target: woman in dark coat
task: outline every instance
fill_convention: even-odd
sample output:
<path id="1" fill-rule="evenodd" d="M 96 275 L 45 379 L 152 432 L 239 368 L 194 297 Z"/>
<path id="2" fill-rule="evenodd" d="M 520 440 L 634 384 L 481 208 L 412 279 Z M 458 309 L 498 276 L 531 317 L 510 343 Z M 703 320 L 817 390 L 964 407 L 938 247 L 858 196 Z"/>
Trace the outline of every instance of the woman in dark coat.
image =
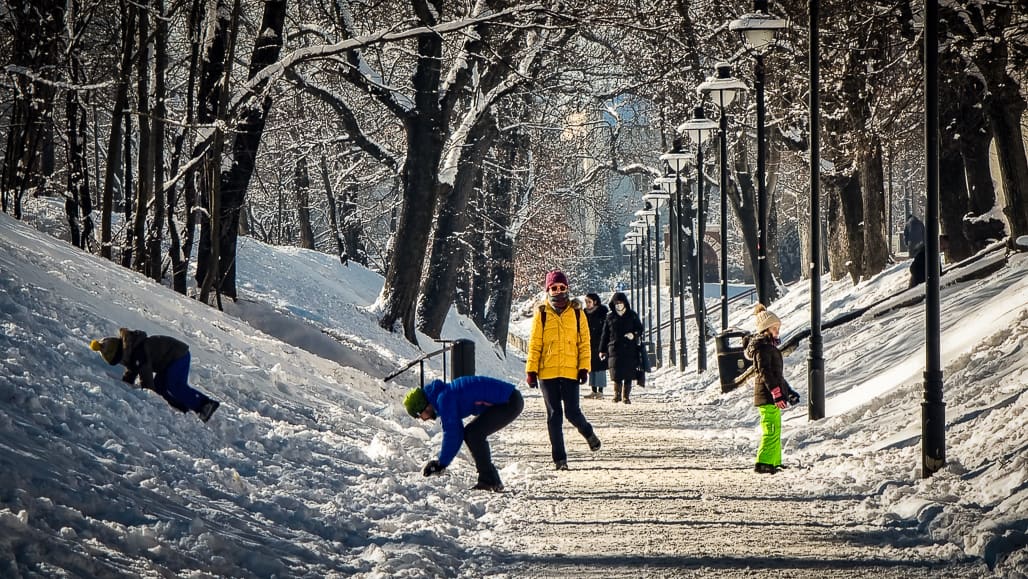
<path id="1" fill-rule="evenodd" d="M 592 392 L 588 397 L 596 399 L 603 399 L 603 390 L 606 385 L 606 373 L 608 366 L 605 357 L 601 358 L 599 345 L 603 327 L 609 312 L 608 308 L 602 304 L 599 295 L 594 293 L 588 293 L 585 297 L 585 306 L 584 311 L 587 317 L 590 335 L 590 342 L 592 353 L 591 368 L 589 376 L 589 382 Z"/>
<path id="2" fill-rule="evenodd" d="M 622 292 L 617 292 L 612 297 L 610 304 L 611 311 L 608 315 L 601 334 L 599 346 L 600 356 L 605 357 L 609 368 L 610 378 L 614 383 L 614 403 L 619 402 L 623 399 L 626 404 L 631 404 L 630 397 L 632 382 L 635 378 L 639 361 L 639 349 L 638 342 L 643 330 L 643 326 L 639 317 L 631 308 L 626 295 Z"/>

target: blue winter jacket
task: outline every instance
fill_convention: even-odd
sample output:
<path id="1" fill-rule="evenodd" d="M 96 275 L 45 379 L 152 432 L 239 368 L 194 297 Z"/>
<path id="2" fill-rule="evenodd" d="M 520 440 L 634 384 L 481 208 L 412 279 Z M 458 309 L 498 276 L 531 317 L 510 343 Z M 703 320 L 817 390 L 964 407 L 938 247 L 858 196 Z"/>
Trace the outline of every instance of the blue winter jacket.
<path id="1" fill-rule="evenodd" d="M 443 441 L 438 460 L 441 466 L 445 467 L 449 465 L 457 454 L 464 439 L 464 428 L 463 419 L 472 415 L 477 416 L 490 406 L 507 403 L 516 385 L 498 379 L 482 376 L 468 376 L 455 379 L 449 383 L 438 380 L 432 381 L 423 388 L 428 401 L 434 408 L 443 429 Z"/>

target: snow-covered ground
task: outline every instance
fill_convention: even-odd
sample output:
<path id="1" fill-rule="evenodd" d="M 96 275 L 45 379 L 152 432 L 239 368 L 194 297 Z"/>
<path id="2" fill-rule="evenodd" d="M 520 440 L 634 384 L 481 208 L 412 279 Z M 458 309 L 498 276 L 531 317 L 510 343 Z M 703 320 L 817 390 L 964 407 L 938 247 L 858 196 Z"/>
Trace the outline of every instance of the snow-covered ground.
<path id="1" fill-rule="evenodd" d="M 503 575 L 494 562 L 518 543 L 492 530 L 509 514 L 510 500 L 502 494 L 470 493 L 475 471 L 465 451 L 443 478 L 424 479 L 418 467 L 439 449 L 439 425 L 411 420 L 398 400 L 417 379 L 417 366 L 388 384 L 381 378 L 422 353 L 399 336 L 379 329 L 372 309 L 382 278 L 356 265 L 343 266 L 332 256 L 240 240 L 238 274 L 243 298 L 220 313 L 0 213 L 0 577 L 216 576 L 253 577 L 415 577 Z M 1028 357 L 1024 350 L 1028 313 L 1028 253 L 1013 253 L 1006 266 L 983 281 L 955 282 L 958 271 L 945 275 L 942 310 L 948 465 L 928 480 L 920 476 L 920 409 L 924 364 L 923 305 L 878 309 L 849 324 L 825 331 L 827 419 L 810 423 L 799 408 L 785 413 L 785 457 L 805 470 L 802 483 L 811 495 L 867 495 L 862 514 L 869 521 L 906 521 L 1010 577 L 1028 574 L 1028 395 Z M 224 403 L 208 424 L 174 411 L 157 395 L 122 384 L 119 373 L 88 348 L 89 340 L 115 334 L 121 326 L 180 337 L 192 345 L 192 384 Z M 703 414 L 682 411 L 682 428 L 712 439 L 753 438 L 757 415 L 745 390 L 721 394 L 712 346 L 709 370 L 701 375 L 665 369 L 655 372 L 645 396 L 672 405 L 706 408 Z M 864 284 L 824 283 L 824 320 L 873 303 L 906 287 L 906 264 L 900 263 Z M 475 340 L 478 372 L 520 381 L 523 363 L 513 354 L 505 359 L 463 318 L 451 313 L 443 336 Z M 798 284 L 771 307 L 783 320 L 786 335 L 808 323 L 806 284 Z M 500 465 L 508 488 L 528 484 L 549 461 L 541 456 L 539 462 Z M 786 359 L 788 378 L 805 397 L 805 342 Z M 735 311 L 732 325 L 752 327 L 749 312 Z M 436 357 L 426 367 L 432 378 L 443 374 L 442 362 Z M 422 337 L 426 352 L 439 347 Z"/>

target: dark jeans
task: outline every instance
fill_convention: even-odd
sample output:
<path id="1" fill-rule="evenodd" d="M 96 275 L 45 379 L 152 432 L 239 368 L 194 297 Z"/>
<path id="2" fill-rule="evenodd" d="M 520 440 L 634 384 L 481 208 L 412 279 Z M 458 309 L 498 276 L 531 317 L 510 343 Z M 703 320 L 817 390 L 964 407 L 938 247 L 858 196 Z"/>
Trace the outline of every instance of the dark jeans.
<path id="1" fill-rule="evenodd" d="M 188 383 L 191 357 L 189 353 L 174 361 L 162 372 L 156 373 L 154 380 L 156 391 L 173 407 L 183 412 L 191 410 L 198 411 L 211 398 L 192 388 Z"/>
<path id="2" fill-rule="evenodd" d="M 491 406 L 467 424 L 464 430 L 464 441 L 473 457 L 478 473 L 478 482 L 490 485 L 496 485 L 501 484 L 500 476 L 491 459 L 491 452 L 487 437 L 505 427 L 521 414 L 524 407 L 523 398 L 519 390 L 515 389 L 506 403 Z"/>
<path id="3" fill-rule="evenodd" d="M 563 434 L 563 417 L 567 417 L 568 421 L 574 426 L 583 437 L 588 438 L 594 434 L 593 428 L 581 411 L 579 393 L 579 384 L 576 379 L 560 378 L 540 380 L 540 387 L 544 400 L 547 413 L 547 427 L 551 445 L 552 458 L 555 462 L 567 460 Z"/>

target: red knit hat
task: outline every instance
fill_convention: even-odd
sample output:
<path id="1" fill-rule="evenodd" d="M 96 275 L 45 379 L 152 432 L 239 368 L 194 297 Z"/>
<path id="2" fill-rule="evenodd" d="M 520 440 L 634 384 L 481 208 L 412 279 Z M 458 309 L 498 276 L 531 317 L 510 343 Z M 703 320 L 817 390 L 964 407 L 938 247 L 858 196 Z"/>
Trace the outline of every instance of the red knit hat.
<path id="1" fill-rule="evenodd" d="M 547 289 L 556 283 L 562 283 L 567 286 L 569 285 L 568 280 L 566 276 L 562 271 L 558 270 L 554 270 L 549 272 L 546 276 L 544 289 Z"/>

